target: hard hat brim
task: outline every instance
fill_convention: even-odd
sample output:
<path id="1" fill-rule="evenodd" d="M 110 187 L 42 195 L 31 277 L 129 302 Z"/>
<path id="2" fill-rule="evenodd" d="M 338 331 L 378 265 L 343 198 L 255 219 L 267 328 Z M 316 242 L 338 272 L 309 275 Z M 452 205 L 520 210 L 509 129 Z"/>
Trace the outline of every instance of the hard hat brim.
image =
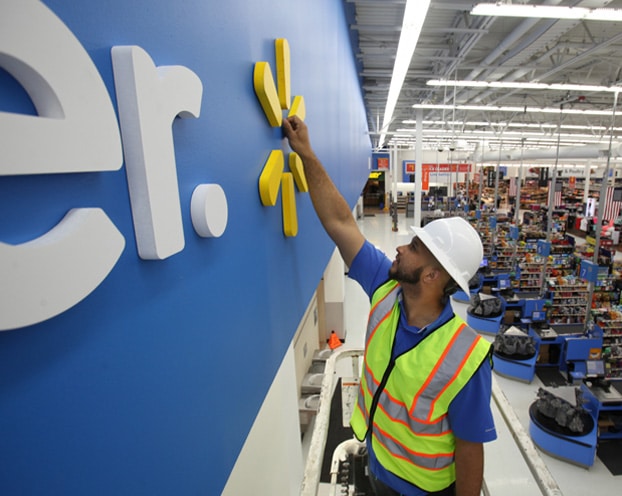
<path id="1" fill-rule="evenodd" d="M 439 250 L 429 234 L 422 227 L 410 226 L 413 232 L 424 244 L 441 265 L 464 292 L 468 295 L 470 294 L 469 281 L 465 279 L 461 273 L 459 272 L 454 263 L 445 253 Z"/>

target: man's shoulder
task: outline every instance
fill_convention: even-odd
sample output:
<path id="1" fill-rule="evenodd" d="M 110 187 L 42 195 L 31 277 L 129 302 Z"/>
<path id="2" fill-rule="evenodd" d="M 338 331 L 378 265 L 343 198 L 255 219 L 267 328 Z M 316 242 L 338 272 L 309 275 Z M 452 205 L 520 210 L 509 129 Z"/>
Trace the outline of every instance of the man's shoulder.
<path id="1" fill-rule="evenodd" d="M 357 281 L 370 296 L 382 283 L 387 282 L 388 276 L 388 272 L 391 265 L 391 262 L 385 253 L 370 242 L 367 239 L 357 254 L 354 258 L 349 268 L 349 277 Z"/>

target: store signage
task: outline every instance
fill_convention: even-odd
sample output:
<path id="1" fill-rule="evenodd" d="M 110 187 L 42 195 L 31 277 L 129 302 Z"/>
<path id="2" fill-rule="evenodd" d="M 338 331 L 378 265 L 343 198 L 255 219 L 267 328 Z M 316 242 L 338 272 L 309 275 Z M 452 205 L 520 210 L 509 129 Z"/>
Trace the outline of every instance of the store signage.
<path id="1" fill-rule="evenodd" d="M 431 173 L 466 173 L 471 171 L 471 164 L 465 163 L 441 163 L 437 164 L 424 163 L 422 166 L 423 171 L 427 171 Z"/>
<path id="2" fill-rule="evenodd" d="M 404 174 L 414 175 L 415 173 L 415 163 L 414 161 L 410 161 L 404 160 L 403 163 Z"/>
<path id="3" fill-rule="evenodd" d="M 423 169 L 422 174 L 422 181 L 421 186 L 423 191 L 429 191 L 430 185 L 430 175 L 429 170 L 425 169 Z"/>
<path id="4" fill-rule="evenodd" d="M 596 283 L 598 278 L 598 272 L 599 266 L 593 262 L 586 260 L 582 260 L 580 266 L 579 277 L 587 282 Z"/>
<path id="5" fill-rule="evenodd" d="M 551 251 L 551 243 L 544 240 L 538 240 L 536 244 L 536 250 L 537 254 L 544 257 L 548 257 Z"/>
<path id="6" fill-rule="evenodd" d="M 389 170 L 390 165 L 390 161 L 389 156 L 377 156 L 375 157 L 376 163 L 376 169 L 379 170 Z"/>
<path id="7" fill-rule="evenodd" d="M 4 0 L 0 7 L 0 15 L 4 21 L 0 36 L 3 53 L 0 64 L 23 85 L 39 112 L 37 116 L 0 112 L 0 175 L 76 173 L 119 170 L 125 158 L 136 237 L 141 258 L 162 260 L 183 249 L 184 243 L 171 123 L 175 117 L 198 117 L 203 86 L 197 75 L 183 66 L 156 67 L 146 52 L 138 47 L 114 47 L 112 54 L 123 139 L 122 145 L 114 109 L 103 81 L 87 52 L 73 34 L 53 12 L 38 0 Z M 14 329 L 44 321 L 69 309 L 90 294 L 108 275 L 117 262 L 125 246 L 125 239 L 101 208 L 74 208 L 52 229 L 37 239 L 18 245 L 0 244 L 0 330 Z M 198 235 L 205 237 L 218 237 L 226 227 L 226 197 L 219 185 L 199 185 L 193 194 L 191 218 Z"/>

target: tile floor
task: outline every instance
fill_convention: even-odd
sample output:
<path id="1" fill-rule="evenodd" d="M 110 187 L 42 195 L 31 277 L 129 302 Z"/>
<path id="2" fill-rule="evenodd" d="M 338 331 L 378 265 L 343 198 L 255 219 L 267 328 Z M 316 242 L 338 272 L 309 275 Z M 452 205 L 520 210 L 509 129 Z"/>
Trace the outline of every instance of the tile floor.
<path id="1" fill-rule="evenodd" d="M 498 435 L 498 440 L 486 445 L 486 461 L 485 478 L 488 494 L 495 496 L 527 496 L 543 494 L 551 494 L 567 496 L 596 496 L 622 494 L 622 477 L 613 477 L 597 456 L 593 466 L 586 469 L 547 455 L 536 448 L 534 459 L 539 456 L 551 482 L 549 493 L 543 493 L 535 481 L 514 438 L 522 433 L 529 442 L 529 406 L 536 398 L 536 392 L 542 385 L 537 376 L 530 385 L 493 374 L 493 380 L 511 407 L 511 413 L 517 421 L 518 434 L 511 432 L 496 402 L 492 402 Z M 390 216 L 382 212 L 372 214 L 368 213 L 358 221 L 361 228 L 367 238 L 393 258 L 396 246 L 409 242 L 412 236 L 408 230 L 413 220 L 400 213 L 398 217 L 397 231 L 393 231 Z M 348 279 L 346 286 L 345 308 L 347 333 L 345 347 L 362 349 L 369 303 L 366 296 L 356 283 Z M 551 391 L 574 402 L 573 387 L 561 387 Z M 466 304 L 454 303 L 457 314 L 465 316 Z M 329 494 L 327 484 L 321 484 L 318 494 Z"/>

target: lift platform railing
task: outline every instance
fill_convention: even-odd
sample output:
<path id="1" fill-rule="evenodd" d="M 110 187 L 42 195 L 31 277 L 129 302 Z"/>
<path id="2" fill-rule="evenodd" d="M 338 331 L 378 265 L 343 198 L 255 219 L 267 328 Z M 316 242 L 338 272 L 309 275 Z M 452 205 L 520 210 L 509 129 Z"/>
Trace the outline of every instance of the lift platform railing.
<path id="1" fill-rule="evenodd" d="M 563 496 L 563 493 L 544 462 L 531 439 L 529 435 L 524 428 L 506 397 L 493 377 L 492 388 L 492 396 L 521 453 L 543 496 Z"/>
<path id="2" fill-rule="evenodd" d="M 364 350 L 347 350 L 335 351 L 327 360 L 321 387 L 319 406 L 312 432 L 311 440 L 304 472 L 301 490 L 301 496 L 316 496 L 319 485 L 322 465 L 328 433 L 332 395 L 335 384 L 337 362 L 345 358 L 352 358 L 352 375 L 357 378 L 360 374 L 359 357 L 363 356 Z"/>
<path id="3" fill-rule="evenodd" d="M 352 358 L 352 375 L 356 377 L 360 375 L 359 357 L 364 355 L 364 350 L 343 350 L 334 352 L 327 361 L 324 371 L 324 377 L 321 387 L 319 406 L 314 426 L 301 487 L 301 496 L 316 496 L 318 491 L 323 460 L 328 433 L 332 396 L 335 384 L 337 362 L 345 358 Z M 493 377 L 492 396 L 499 410 L 531 472 L 543 496 L 563 496 L 562 492 L 518 418 L 509 402 Z M 336 485 L 333 477 L 336 470 L 336 464 L 341 455 L 335 452 L 331 466 L 331 484 L 334 492 Z M 346 450 L 355 449 L 358 442 L 354 441 L 349 446 L 338 446 L 338 450 Z M 491 496 L 484 480 L 482 495 Z"/>

